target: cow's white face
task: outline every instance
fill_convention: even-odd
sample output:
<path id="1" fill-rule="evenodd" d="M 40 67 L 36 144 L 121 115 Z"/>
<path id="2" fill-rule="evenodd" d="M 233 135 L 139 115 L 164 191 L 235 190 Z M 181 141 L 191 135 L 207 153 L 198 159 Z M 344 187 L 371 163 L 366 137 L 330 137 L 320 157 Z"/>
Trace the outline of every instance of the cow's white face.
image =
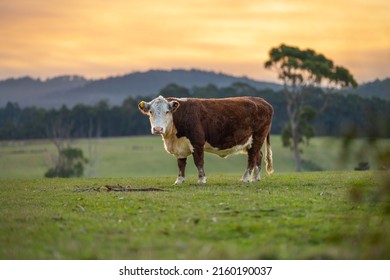
<path id="1" fill-rule="evenodd" d="M 141 112 L 149 116 L 150 121 L 151 125 L 151 133 L 154 134 L 162 134 L 162 135 L 166 134 L 172 124 L 173 120 L 172 113 L 180 106 L 179 102 L 175 101 L 168 102 L 164 97 L 160 96 L 149 102 L 143 102 L 145 101 L 140 102 L 138 106 Z"/>

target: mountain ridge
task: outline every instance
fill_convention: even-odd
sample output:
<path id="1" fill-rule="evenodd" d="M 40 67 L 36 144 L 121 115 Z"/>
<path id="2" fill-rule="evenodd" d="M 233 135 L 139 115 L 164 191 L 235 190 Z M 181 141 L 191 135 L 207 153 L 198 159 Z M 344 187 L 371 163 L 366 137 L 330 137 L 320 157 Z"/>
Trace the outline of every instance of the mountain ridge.
<path id="1" fill-rule="evenodd" d="M 69 107 L 79 104 L 94 105 L 101 100 L 106 100 L 111 105 L 120 105 L 126 97 L 147 96 L 152 96 L 158 94 L 161 89 L 170 84 L 174 83 L 187 88 L 200 87 L 212 84 L 218 87 L 227 87 L 234 83 L 239 82 L 245 83 L 257 89 L 263 89 L 280 90 L 282 85 L 275 83 L 260 81 L 243 76 L 241 77 L 234 76 L 219 72 L 207 71 L 196 69 L 185 70 L 181 69 L 164 70 L 155 69 L 142 72 L 138 71 L 122 75 L 114 76 L 98 79 L 88 79 L 78 75 L 66 75 L 49 78 L 44 80 L 40 79 L 35 79 L 27 76 L 18 78 L 11 78 L 4 80 L 0 80 L 0 106 L 4 106 L 9 102 L 18 103 L 20 107 L 36 106 L 34 107 L 54 108 L 59 107 L 65 104 Z M 342 92 L 355 93 L 368 98 L 376 96 L 377 97 L 390 100 L 390 77 L 383 80 L 377 80 L 363 84 L 356 89 L 351 89 L 345 90 Z"/>
<path id="2" fill-rule="evenodd" d="M 100 79 L 87 79 L 83 77 L 75 75 L 54 77 L 46 80 L 34 79 L 30 77 L 12 78 L 6 80 L 0 81 L 0 106 L 4 106 L 8 102 L 16 102 L 22 107 L 32 106 L 49 108 L 63 105 L 72 106 L 79 103 L 90 105 L 94 105 L 101 100 L 106 100 L 112 105 L 118 105 L 122 103 L 124 99 L 130 96 L 134 97 L 139 96 L 149 96 L 156 95 L 163 88 L 169 84 L 174 83 L 189 88 L 197 86 L 205 86 L 208 84 L 214 84 L 219 87 L 228 86 L 236 82 L 244 82 L 258 89 L 270 88 L 276 90 L 281 87 L 279 84 L 259 81 L 245 77 L 237 77 L 222 73 L 193 69 L 189 70 L 177 69 L 171 70 L 150 70 L 143 72 L 134 72 L 118 76 L 112 76 Z"/>

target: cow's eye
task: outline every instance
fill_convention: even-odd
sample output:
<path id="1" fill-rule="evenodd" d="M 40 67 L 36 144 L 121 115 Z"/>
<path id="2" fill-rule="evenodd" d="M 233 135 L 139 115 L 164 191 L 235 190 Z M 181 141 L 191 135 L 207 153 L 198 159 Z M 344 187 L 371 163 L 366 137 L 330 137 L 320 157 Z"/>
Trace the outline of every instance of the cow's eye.
<path id="1" fill-rule="evenodd" d="M 155 113 L 152 111 L 150 111 L 150 115 L 153 115 Z"/>
<path id="2" fill-rule="evenodd" d="M 165 114 L 171 113 L 170 112 L 170 111 L 166 111 Z"/>

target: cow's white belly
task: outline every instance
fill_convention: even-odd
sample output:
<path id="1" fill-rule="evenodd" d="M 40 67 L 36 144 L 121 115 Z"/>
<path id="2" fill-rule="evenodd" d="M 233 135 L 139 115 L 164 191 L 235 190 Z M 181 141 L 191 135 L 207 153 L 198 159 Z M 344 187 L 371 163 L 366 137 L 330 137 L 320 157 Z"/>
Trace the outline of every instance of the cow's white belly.
<path id="1" fill-rule="evenodd" d="M 251 136 L 250 136 L 247 141 L 247 142 L 242 145 L 237 145 L 232 147 L 232 148 L 221 150 L 215 147 L 212 147 L 207 141 L 204 147 L 204 150 L 207 152 L 212 153 L 224 158 L 230 155 L 236 154 L 239 153 L 245 153 L 247 149 L 249 149 L 251 146 L 253 141 L 253 137 Z"/>
<path id="2" fill-rule="evenodd" d="M 164 145 L 166 151 L 174 155 L 178 158 L 185 158 L 189 156 L 193 153 L 194 149 L 189 139 L 185 137 L 178 138 L 174 135 L 170 137 L 163 137 Z M 228 149 L 221 150 L 221 149 L 211 146 L 207 141 L 204 146 L 204 150 L 209 153 L 212 153 L 224 158 L 230 155 L 241 153 L 245 153 L 251 146 L 253 141 L 253 137 L 251 135 L 244 144 L 234 146 Z"/>

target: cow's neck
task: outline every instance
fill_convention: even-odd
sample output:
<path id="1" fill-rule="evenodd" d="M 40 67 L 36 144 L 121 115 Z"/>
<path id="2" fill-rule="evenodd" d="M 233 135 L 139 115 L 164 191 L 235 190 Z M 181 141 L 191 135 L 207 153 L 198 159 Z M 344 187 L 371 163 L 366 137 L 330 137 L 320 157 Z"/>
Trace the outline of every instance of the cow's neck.
<path id="1" fill-rule="evenodd" d="M 193 148 L 188 138 L 184 137 L 182 137 L 178 138 L 176 134 L 177 134 L 177 130 L 175 126 L 172 121 L 172 124 L 167 128 L 167 132 L 163 135 L 162 136 L 164 143 L 165 150 L 169 153 L 173 154 L 174 155 L 178 158 L 185 158 L 192 154 L 193 150 Z"/>

